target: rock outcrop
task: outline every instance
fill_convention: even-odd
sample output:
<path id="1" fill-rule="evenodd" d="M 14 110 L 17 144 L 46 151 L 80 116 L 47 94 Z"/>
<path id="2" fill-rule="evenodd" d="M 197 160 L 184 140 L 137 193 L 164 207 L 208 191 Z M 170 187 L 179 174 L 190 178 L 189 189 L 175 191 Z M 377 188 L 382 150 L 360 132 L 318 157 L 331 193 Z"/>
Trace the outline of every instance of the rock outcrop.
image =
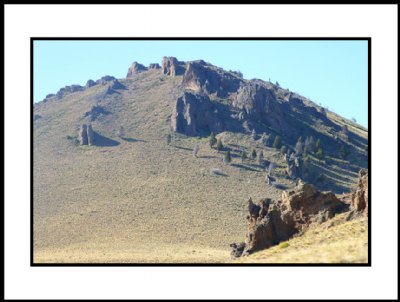
<path id="1" fill-rule="evenodd" d="M 85 112 L 84 117 L 85 117 L 89 118 L 90 121 L 94 121 L 98 119 L 100 117 L 111 114 L 111 113 L 104 108 L 100 106 L 92 106 L 92 107 L 89 111 Z"/>
<path id="2" fill-rule="evenodd" d="M 60 99 L 68 94 L 84 90 L 84 87 L 83 87 L 79 85 L 72 85 L 70 86 L 65 86 L 65 87 L 60 89 L 56 94 L 56 96 L 59 100 Z"/>
<path id="3" fill-rule="evenodd" d="M 293 190 L 288 192 L 284 191 L 281 200 L 276 201 L 269 199 L 262 199 L 256 204 L 249 200 L 248 230 L 246 236 L 245 242 L 239 243 L 234 243 L 230 245 L 232 249 L 231 256 L 236 257 L 245 256 L 260 250 L 265 249 L 278 244 L 282 241 L 286 241 L 296 233 L 303 232 L 313 223 L 321 223 L 339 213 L 346 210 L 348 206 L 337 198 L 332 192 L 319 192 L 311 184 L 301 184 Z M 253 212 L 258 211 L 258 213 Z"/>
<path id="4" fill-rule="evenodd" d="M 116 79 L 115 79 L 111 81 L 109 87 L 112 89 L 117 90 L 126 89 L 126 87 L 120 82 Z"/>
<path id="5" fill-rule="evenodd" d="M 233 75 L 203 61 L 199 60 L 188 63 L 184 74 L 182 80 L 182 85 L 186 88 L 196 91 L 203 91 L 210 94 L 217 93 L 217 96 L 223 97 L 227 96 L 228 93 L 237 91 L 239 87 L 241 80 Z"/>
<path id="6" fill-rule="evenodd" d="M 91 146 L 95 144 L 94 137 L 94 132 L 91 124 L 87 125 L 88 124 L 82 124 L 79 131 L 79 139 L 80 145 L 87 145 Z"/>
<path id="7" fill-rule="evenodd" d="M 90 80 L 87 81 L 85 87 L 88 88 L 96 85 L 96 82 L 90 79 Z"/>
<path id="8" fill-rule="evenodd" d="M 116 80 L 116 78 L 112 76 L 107 75 L 100 78 L 100 79 L 96 81 L 96 85 L 97 84 L 105 85 L 114 80 Z"/>
<path id="9" fill-rule="evenodd" d="M 143 65 L 135 61 L 135 63 L 134 61 L 128 70 L 128 72 L 126 76 L 127 77 L 131 77 L 139 73 L 147 70 L 147 68 Z"/>
<path id="10" fill-rule="evenodd" d="M 180 75 L 184 73 L 184 67 L 183 67 L 181 62 L 180 62 L 174 57 L 163 57 L 162 64 L 162 73 L 166 75 L 173 76 Z"/>
<path id="11" fill-rule="evenodd" d="M 199 135 L 203 133 L 209 133 L 210 131 L 219 132 L 223 131 L 224 127 L 222 115 L 219 112 L 216 104 L 210 100 L 208 96 L 186 92 L 183 96 L 177 99 L 171 118 L 171 129 L 176 132 L 182 133 L 190 136 Z"/>
<path id="12" fill-rule="evenodd" d="M 81 125 L 79 132 L 79 136 L 80 144 L 83 145 L 87 145 L 88 143 L 87 129 L 87 125 L 86 124 L 82 124 L 84 125 Z"/>
<path id="13" fill-rule="evenodd" d="M 356 189 L 351 195 L 351 205 L 352 209 L 358 212 L 361 212 L 367 216 L 368 216 L 369 193 L 368 190 L 369 186 L 368 181 L 368 170 L 366 169 L 361 169 L 359 172 L 358 185 Z"/>
<path id="14" fill-rule="evenodd" d="M 155 69 L 159 69 L 162 67 L 157 63 L 153 63 L 149 64 L 148 70 L 149 69 L 150 70 Z"/>

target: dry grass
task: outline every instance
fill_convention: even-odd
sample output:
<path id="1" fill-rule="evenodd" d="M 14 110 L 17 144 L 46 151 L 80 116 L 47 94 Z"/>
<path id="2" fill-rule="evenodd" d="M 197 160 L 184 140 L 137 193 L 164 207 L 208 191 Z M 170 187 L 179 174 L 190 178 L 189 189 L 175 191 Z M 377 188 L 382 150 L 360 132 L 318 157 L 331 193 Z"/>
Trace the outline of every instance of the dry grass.
<path id="1" fill-rule="evenodd" d="M 229 244 L 243 240 L 246 230 L 246 198 L 250 195 L 256 200 L 267 196 L 276 199 L 280 198 L 282 191 L 264 184 L 265 173 L 253 162 L 241 163 L 239 152 L 241 147 L 258 146 L 245 135 L 225 133 L 225 144 L 230 144 L 233 160 L 232 165 L 223 165 L 223 154 L 209 148 L 208 138 L 189 138 L 175 134 L 170 146 L 166 145 L 166 137 L 169 132 L 168 119 L 175 101 L 180 92 L 179 84 L 181 79 L 161 75 L 156 70 L 139 74 L 136 78 L 120 80 L 129 88 L 98 102 L 92 96 L 102 92 L 103 87 L 94 86 L 82 93 L 72 94 L 61 101 L 51 101 L 35 106 L 35 113 L 43 117 L 35 122 L 34 133 L 34 256 L 36 262 L 229 262 Z M 94 130 L 116 141 L 118 145 L 110 147 L 74 146 L 66 136 L 76 136 L 79 125 L 84 122 L 83 114 L 96 104 L 102 106 L 112 113 L 92 123 Z M 264 148 L 264 158 L 280 161 L 275 149 Z M 125 128 L 127 140 L 118 139 L 115 132 L 122 124 Z M 228 176 L 210 175 L 210 168 L 219 168 Z M 200 147 L 199 158 L 194 158 L 192 150 L 197 143 Z M 286 179 L 278 179 L 282 183 L 292 186 Z"/>
<path id="2" fill-rule="evenodd" d="M 331 220 L 309 230 L 301 236 L 292 238 L 286 242 L 274 247 L 237 260 L 237 263 L 368 263 L 368 222 L 367 217 L 346 222 L 344 218 L 348 214 L 341 214 Z"/>

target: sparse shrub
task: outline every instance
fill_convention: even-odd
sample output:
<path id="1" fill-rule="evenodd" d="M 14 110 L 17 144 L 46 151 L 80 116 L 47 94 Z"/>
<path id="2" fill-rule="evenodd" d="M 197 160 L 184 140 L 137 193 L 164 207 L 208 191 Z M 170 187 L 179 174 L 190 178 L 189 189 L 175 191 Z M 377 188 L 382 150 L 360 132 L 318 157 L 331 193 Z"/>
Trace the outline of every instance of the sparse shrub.
<path id="1" fill-rule="evenodd" d="M 168 134 L 166 138 L 166 141 L 167 145 L 170 145 L 172 140 L 172 138 L 171 134 Z"/>
<path id="2" fill-rule="evenodd" d="M 120 126 L 120 129 L 118 131 L 118 137 L 123 138 L 125 137 L 125 130 L 123 126 Z"/>
<path id="3" fill-rule="evenodd" d="M 80 143 L 80 142 L 77 136 L 75 136 L 67 135 L 66 138 L 71 141 L 74 145 L 79 145 Z"/>
<path id="4" fill-rule="evenodd" d="M 251 138 L 254 140 L 256 140 L 256 135 L 257 137 L 255 129 L 253 129 L 251 134 Z"/>
<path id="5" fill-rule="evenodd" d="M 242 163 L 247 159 L 247 155 L 246 151 L 242 151 L 241 153 L 241 157 Z"/>
<path id="6" fill-rule="evenodd" d="M 252 149 L 251 156 L 251 157 L 253 160 L 256 159 L 257 155 L 257 153 L 255 149 Z"/>
<path id="7" fill-rule="evenodd" d="M 258 162 L 260 166 L 264 166 L 264 158 L 263 151 L 261 150 L 258 155 Z"/>
<path id="8" fill-rule="evenodd" d="M 339 156 L 341 159 L 345 159 L 347 157 L 348 153 L 345 147 L 342 145 L 339 150 Z"/>
<path id="9" fill-rule="evenodd" d="M 314 150 L 314 144 L 315 146 L 314 138 L 312 136 L 308 136 L 305 141 L 304 144 L 304 152 L 313 152 Z"/>
<path id="10" fill-rule="evenodd" d="M 224 158 L 224 162 L 225 164 L 229 164 L 231 161 L 231 155 L 229 149 L 225 154 Z"/>
<path id="11" fill-rule="evenodd" d="M 316 179 L 316 181 L 320 182 L 324 182 L 325 180 L 325 176 L 322 172 L 321 175 L 320 173 Z"/>
<path id="12" fill-rule="evenodd" d="M 196 157 L 197 159 L 199 150 L 200 149 L 199 145 L 196 145 L 193 150 L 193 154 L 195 158 Z"/>
<path id="13" fill-rule="evenodd" d="M 224 146 L 223 147 L 222 139 L 220 138 L 217 139 L 216 149 L 219 151 L 223 150 Z"/>
<path id="14" fill-rule="evenodd" d="M 281 140 L 280 136 L 276 136 L 274 141 L 273 146 L 275 148 L 280 148 L 281 146 Z"/>
<path id="15" fill-rule="evenodd" d="M 287 242 L 280 242 L 279 244 L 279 248 L 285 248 L 289 247 L 289 243 Z"/>
<path id="16" fill-rule="evenodd" d="M 321 147 L 321 143 L 320 139 L 316 139 L 318 140 L 315 142 L 314 148 L 314 152 L 317 152 L 320 147 Z"/>
<path id="17" fill-rule="evenodd" d="M 264 132 L 261 137 L 260 139 L 262 144 L 265 146 L 267 146 L 268 142 L 268 137 L 266 133 Z"/>
<path id="18" fill-rule="evenodd" d="M 295 151 L 296 155 L 301 155 L 303 152 L 303 144 L 300 136 L 299 139 L 296 144 L 295 147 Z"/>
<path id="19" fill-rule="evenodd" d="M 323 149 L 320 147 L 316 153 L 317 159 L 318 157 L 321 161 L 323 159 L 325 155 Z"/>
<path id="20" fill-rule="evenodd" d="M 209 142 L 211 148 L 213 148 L 216 143 L 217 143 L 216 134 L 213 132 L 211 132 Z"/>
<path id="21" fill-rule="evenodd" d="M 271 161 L 268 167 L 268 171 L 267 171 L 269 175 L 273 175 L 272 174 L 276 166 L 276 163 L 275 163 Z"/>

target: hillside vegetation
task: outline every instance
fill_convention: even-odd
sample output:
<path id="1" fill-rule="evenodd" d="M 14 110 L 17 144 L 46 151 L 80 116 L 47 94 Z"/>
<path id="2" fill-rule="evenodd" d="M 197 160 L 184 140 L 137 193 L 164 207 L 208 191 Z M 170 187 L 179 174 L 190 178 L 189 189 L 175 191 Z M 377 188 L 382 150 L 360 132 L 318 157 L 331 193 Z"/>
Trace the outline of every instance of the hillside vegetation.
<path id="1" fill-rule="evenodd" d="M 247 159 L 243 162 L 240 156 L 244 149 L 249 156 L 252 149 L 263 151 L 265 160 L 276 162 L 274 177 L 287 189 L 296 184 L 285 176 L 285 160 L 278 149 L 261 144 L 258 132 L 255 141 L 247 131 L 222 131 L 216 136 L 223 141 L 225 149 L 220 151 L 210 147 L 208 135 L 189 135 L 171 131 L 171 117 L 176 101 L 187 88 L 182 86 L 182 75 L 170 76 L 161 73 L 159 69 L 150 69 L 117 81 L 125 87 L 105 94 L 105 85 L 94 85 L 79 91 L 63 95 L 59 98 L 52 96 L 34 106 L 34 237 L 34 262 L 173 262 L 231 262 L 228 244 L 242 240 L 246 227 L 245 217 L 248 196 L 258 199 L 267 197 L 277 199 L 281 196 L 282 188 L 265 185 L 265 167 L 260 166 L 256 160 Z M 327 156 L 322 160 L 310 155 L 311 163 L 317 174 L 324 173 L 324 180 L 317 184 L 320 188 L 336 189 L 337 194 L 355 187 L 358 169 L 367 165 L 363 159 L 353 160 L 353 154 L 344 160 L 330 154 L 327 146 Z M 240 261 L 320 261 L 365 260 L 365 254 L 355 251 L 353 257 L 313 257 L 314 243 L 323 239 L 314 236 L 307 245 L 306 237 L 302 244 L 299 237 L 294 239 L 284 253 L 306 246 L 303 257 L 279 255 L 277 247 L 268 252 L 268 260 L 258 254 Z M 365 245 L 364 234 L 366 222 L 360 221 L 330 228 L 318 234 L 335 237 L 339 233 L 344 236 L 354 228 L 360 235 L 354 246 L 347 246 L 344 239 L 342 247 L 348 252 Z M 78 133 L 82 123 L 90 123 L 96 133 L 96 146 L 80 145 Z M 348 125 L 349 131 L 366 141 L 368 134 L 365 129 L 329 112 L 327 116 L 336 125 Z M 232 162 L 226 165 L 222 159 L 227 150 L 231 151 Z M 93 114 L 93 106 L 100 106 L 103 111 L 99 114 Z M 198 156 L 192 155 L 196 145 L 200 146 Z M 117 133 L 122 125 L 125 133 L 122 137 Z M 211 169 L 218 169 L 223 173 L 213 174 Z M 355 142 L 354 148 L 359 148 L 363 143 Z M 168 133 L 173 137 L 167 144 Z M 229 95 L 222 100 L 229 103 Z M 288 137 L 286 144 L 293 147 Z M 322 123 L 319 131 L 325 131 Z"/>

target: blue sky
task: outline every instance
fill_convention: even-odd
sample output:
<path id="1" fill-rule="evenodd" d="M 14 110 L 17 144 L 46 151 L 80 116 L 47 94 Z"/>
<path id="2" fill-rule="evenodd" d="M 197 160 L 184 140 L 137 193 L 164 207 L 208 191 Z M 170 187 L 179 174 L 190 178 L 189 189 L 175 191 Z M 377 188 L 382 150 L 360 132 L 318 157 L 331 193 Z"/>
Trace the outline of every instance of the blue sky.
<path id="1" fill-rule="evenodd" d="M 368 41 L 333 40 L 321 41 L 284 41 L 280 40 L 260 41 L 97 41 L 34 41 L 34 102 L 41 101 L 48 93 L 55 93 L 64 86 L 74 84 L 84 85 L 89 78 L 95 80 L 105 75 L 110 75 L 120 78 L 125 77 L 128 69 L 134 60 L 147 66 L 151 63 L 161 63 L 162 56 L 174 56 L 183 61 L 201 59 L 229 70 L 240 70 L 246 79 L 257 78 L 265 80 L 278 81 L 281 86 L 309 98 L 313 101 L 326 107 L 347 118 L 354 118 L 366 128 L 368 124 Z"/>

